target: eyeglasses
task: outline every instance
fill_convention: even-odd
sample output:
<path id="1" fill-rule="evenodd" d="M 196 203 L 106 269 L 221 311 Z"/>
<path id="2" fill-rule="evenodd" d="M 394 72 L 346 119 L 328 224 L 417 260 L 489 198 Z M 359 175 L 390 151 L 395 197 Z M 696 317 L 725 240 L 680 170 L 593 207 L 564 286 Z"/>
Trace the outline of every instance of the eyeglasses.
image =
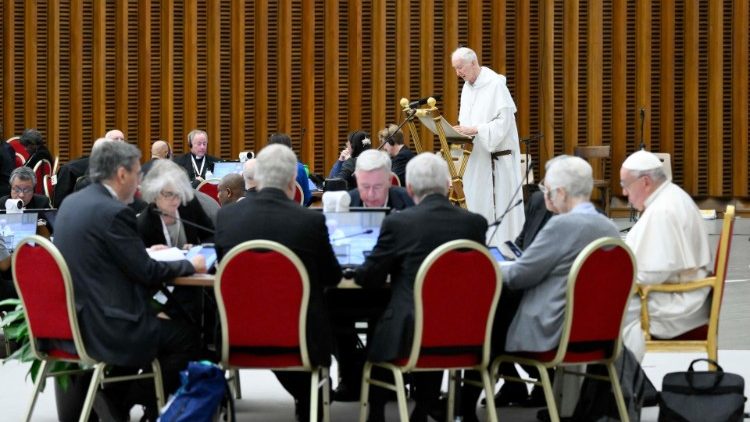
<path id="1" fill-rule="evenodd" d="M 620 183 L 621 188 L 624 190 L 629 189 L 630 186 L 632 185 L 640 179 L 644 177 L 644 175 L 641 175 L 639 176 L 627 183 L 621 180 Z"/>
<path id="2" fill-rule="evenodd" d="M 160 191 L 160 196 L 165 199 L 169 200 L 174 199 L 179 197 L 178 193 L 170 191 Z"/>
<path id="3" fill-rule="evenodd" d="M 14 187 L 13 186 L 12 191 L 18 194 L 29 194 L 33 192 L 34 190 L 34 188 L 26 188 Z"/>

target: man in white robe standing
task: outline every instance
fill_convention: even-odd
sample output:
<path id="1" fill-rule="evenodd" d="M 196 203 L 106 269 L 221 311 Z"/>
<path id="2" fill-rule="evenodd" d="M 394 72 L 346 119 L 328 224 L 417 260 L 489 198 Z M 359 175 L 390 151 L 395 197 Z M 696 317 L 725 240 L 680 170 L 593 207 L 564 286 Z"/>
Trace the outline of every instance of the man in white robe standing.
<path id="1" fill-rule="evenodd" d="M 625 194 L 634 208 L 641 212 L 640 218 L 627 234 L 626 243 L 632 250 L 636 259 L 638 272 L 637 279 L 639 283 L 654 284 L 687 282 L 706 277 L 711 258 L 705 224 L 695 203 L 687 193 L 668 179 L 660 161 L 654 154 L 646 151 L 637 151 L 625 160 L 620 171 L 621 185 Z M 650 331 L 652 335 L 661 338 L 673 338 L 708 323 L 710 303 L 707 299 L 709 288 L 681 293 L 653 293 L 649 295 Z M 646 351 L 640 324 L 640 301 L 636 295 L 631 300 L 628 312 L 628 323 L 623 331 L 625 344 L 640 361 Z"/>
<path id="2" fill-rule="evenodd" d="M 518 134 L 515 119 L 516 106 L 506 85 L 506 78 L 487 67 L 480 67 L 476 53 L 469 48 L 461 47 L 452 53 L 452 64 L 458 76 L 465 81 L 462 91 L 458 125 L 453 128 L 460 133 L 473 137 L 473 148 L 463 177 L 464 191 L 468 209 L 485 217 L 490 224 L 496 221 L 507 209 L 511 207 L 498 228 L 492 227 L 488 228 L 488 245 L 496 246 L 507 240 L 514 240 L 521 231 L 525 219 L 522 203 L 515 205 L 518 200 L 522 200 L 522 191 L 518 188 L 522 180 Z"/>

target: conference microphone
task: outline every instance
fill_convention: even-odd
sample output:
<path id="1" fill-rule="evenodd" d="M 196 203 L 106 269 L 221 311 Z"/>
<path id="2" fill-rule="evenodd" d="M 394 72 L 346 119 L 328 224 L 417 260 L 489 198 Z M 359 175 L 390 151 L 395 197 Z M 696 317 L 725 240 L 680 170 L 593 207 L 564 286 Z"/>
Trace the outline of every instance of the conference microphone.
<path id="1" fill-rule="evenodd" d="M 433 98 L 437 101 L 441 100 L 442 99 L 442 95 L 436 95 L 434 96 L 430 96 L 421 98 L 417 100 L 413 101 L 409 103 L 409 108 L 414 109 L 422 105 L 427 104 L 429 98 Z"/>
<path id="2" fill-rule="evenodd" d="M 501 216 L 494 222 L 489 225 L 488 227 L 499 226 L 502 222 L 505 216 L 513 209 L 519 205 L 523 202 L 523 200 L 519 198 L 518 200 L 505 210 Z"/>
<path id="3" fill-rule="evenodd" d="M 332 241 L 337 241 L 353 237 L 370 234 L 374 232 L 374 230 L 372 229 L 368 229 L 361 232 L 356 233 L 348 235 L 338 237 L 330 239 Z"/>
<path id="4" fill-rule="evenodd" d="M 536 141 L 541 139 L 544 137 L 543 133 L 539 133 L 539 134 L 527 137 L 528 138 L 520 138 L 519 141 L 524 143 L 528 143 L 532 141 Z"/>
<path id="5" fill-rule="evenodd" d="M 152 208 L 152 212 L 156 213 L 157 215 L 169 217 L 181 222 L 187 225 L 200 229 L 206 232 L 212 234 L 216 234 L 215 230 L 199 224 L 183 219 L 167 213 L 156 208 Z"/>

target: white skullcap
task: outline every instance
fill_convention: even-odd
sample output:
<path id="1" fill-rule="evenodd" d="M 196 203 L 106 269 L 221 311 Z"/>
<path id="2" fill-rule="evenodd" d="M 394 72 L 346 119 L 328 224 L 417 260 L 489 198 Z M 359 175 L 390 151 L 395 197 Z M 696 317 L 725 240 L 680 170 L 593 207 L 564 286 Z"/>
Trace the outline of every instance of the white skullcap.
<path id="1" fill-rule="evenodd" d="M 639 150 L 628 157 L 622 164 L 622 168 L 635 171 L 653 170 L 662 167 L 662 161 L 654 154 L 644 150 Z"/>

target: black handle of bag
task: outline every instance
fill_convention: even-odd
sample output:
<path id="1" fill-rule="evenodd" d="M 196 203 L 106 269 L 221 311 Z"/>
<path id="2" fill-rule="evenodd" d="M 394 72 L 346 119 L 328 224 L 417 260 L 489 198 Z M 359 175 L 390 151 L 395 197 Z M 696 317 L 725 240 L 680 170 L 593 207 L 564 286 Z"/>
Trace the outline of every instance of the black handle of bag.
<path id="1" fill-rule="evenodd" d="M 697 391 L 706 391 L 710 390 L 714 388 L 720 383 L 723 378 L 724 372 L 722 367 L 715 360 L 704 358 L 700 358 L 693 360 L 690 364 L 686 377 L 689 386 L 693 389 Z M 693 385 L 693 381 L 695 372 L 693 366 L 699 362 L 706 362 L 716 367 L 717 371 L 715 372 L 716 376 L 712 385 L 704 387 L 697 387 Z"/>

